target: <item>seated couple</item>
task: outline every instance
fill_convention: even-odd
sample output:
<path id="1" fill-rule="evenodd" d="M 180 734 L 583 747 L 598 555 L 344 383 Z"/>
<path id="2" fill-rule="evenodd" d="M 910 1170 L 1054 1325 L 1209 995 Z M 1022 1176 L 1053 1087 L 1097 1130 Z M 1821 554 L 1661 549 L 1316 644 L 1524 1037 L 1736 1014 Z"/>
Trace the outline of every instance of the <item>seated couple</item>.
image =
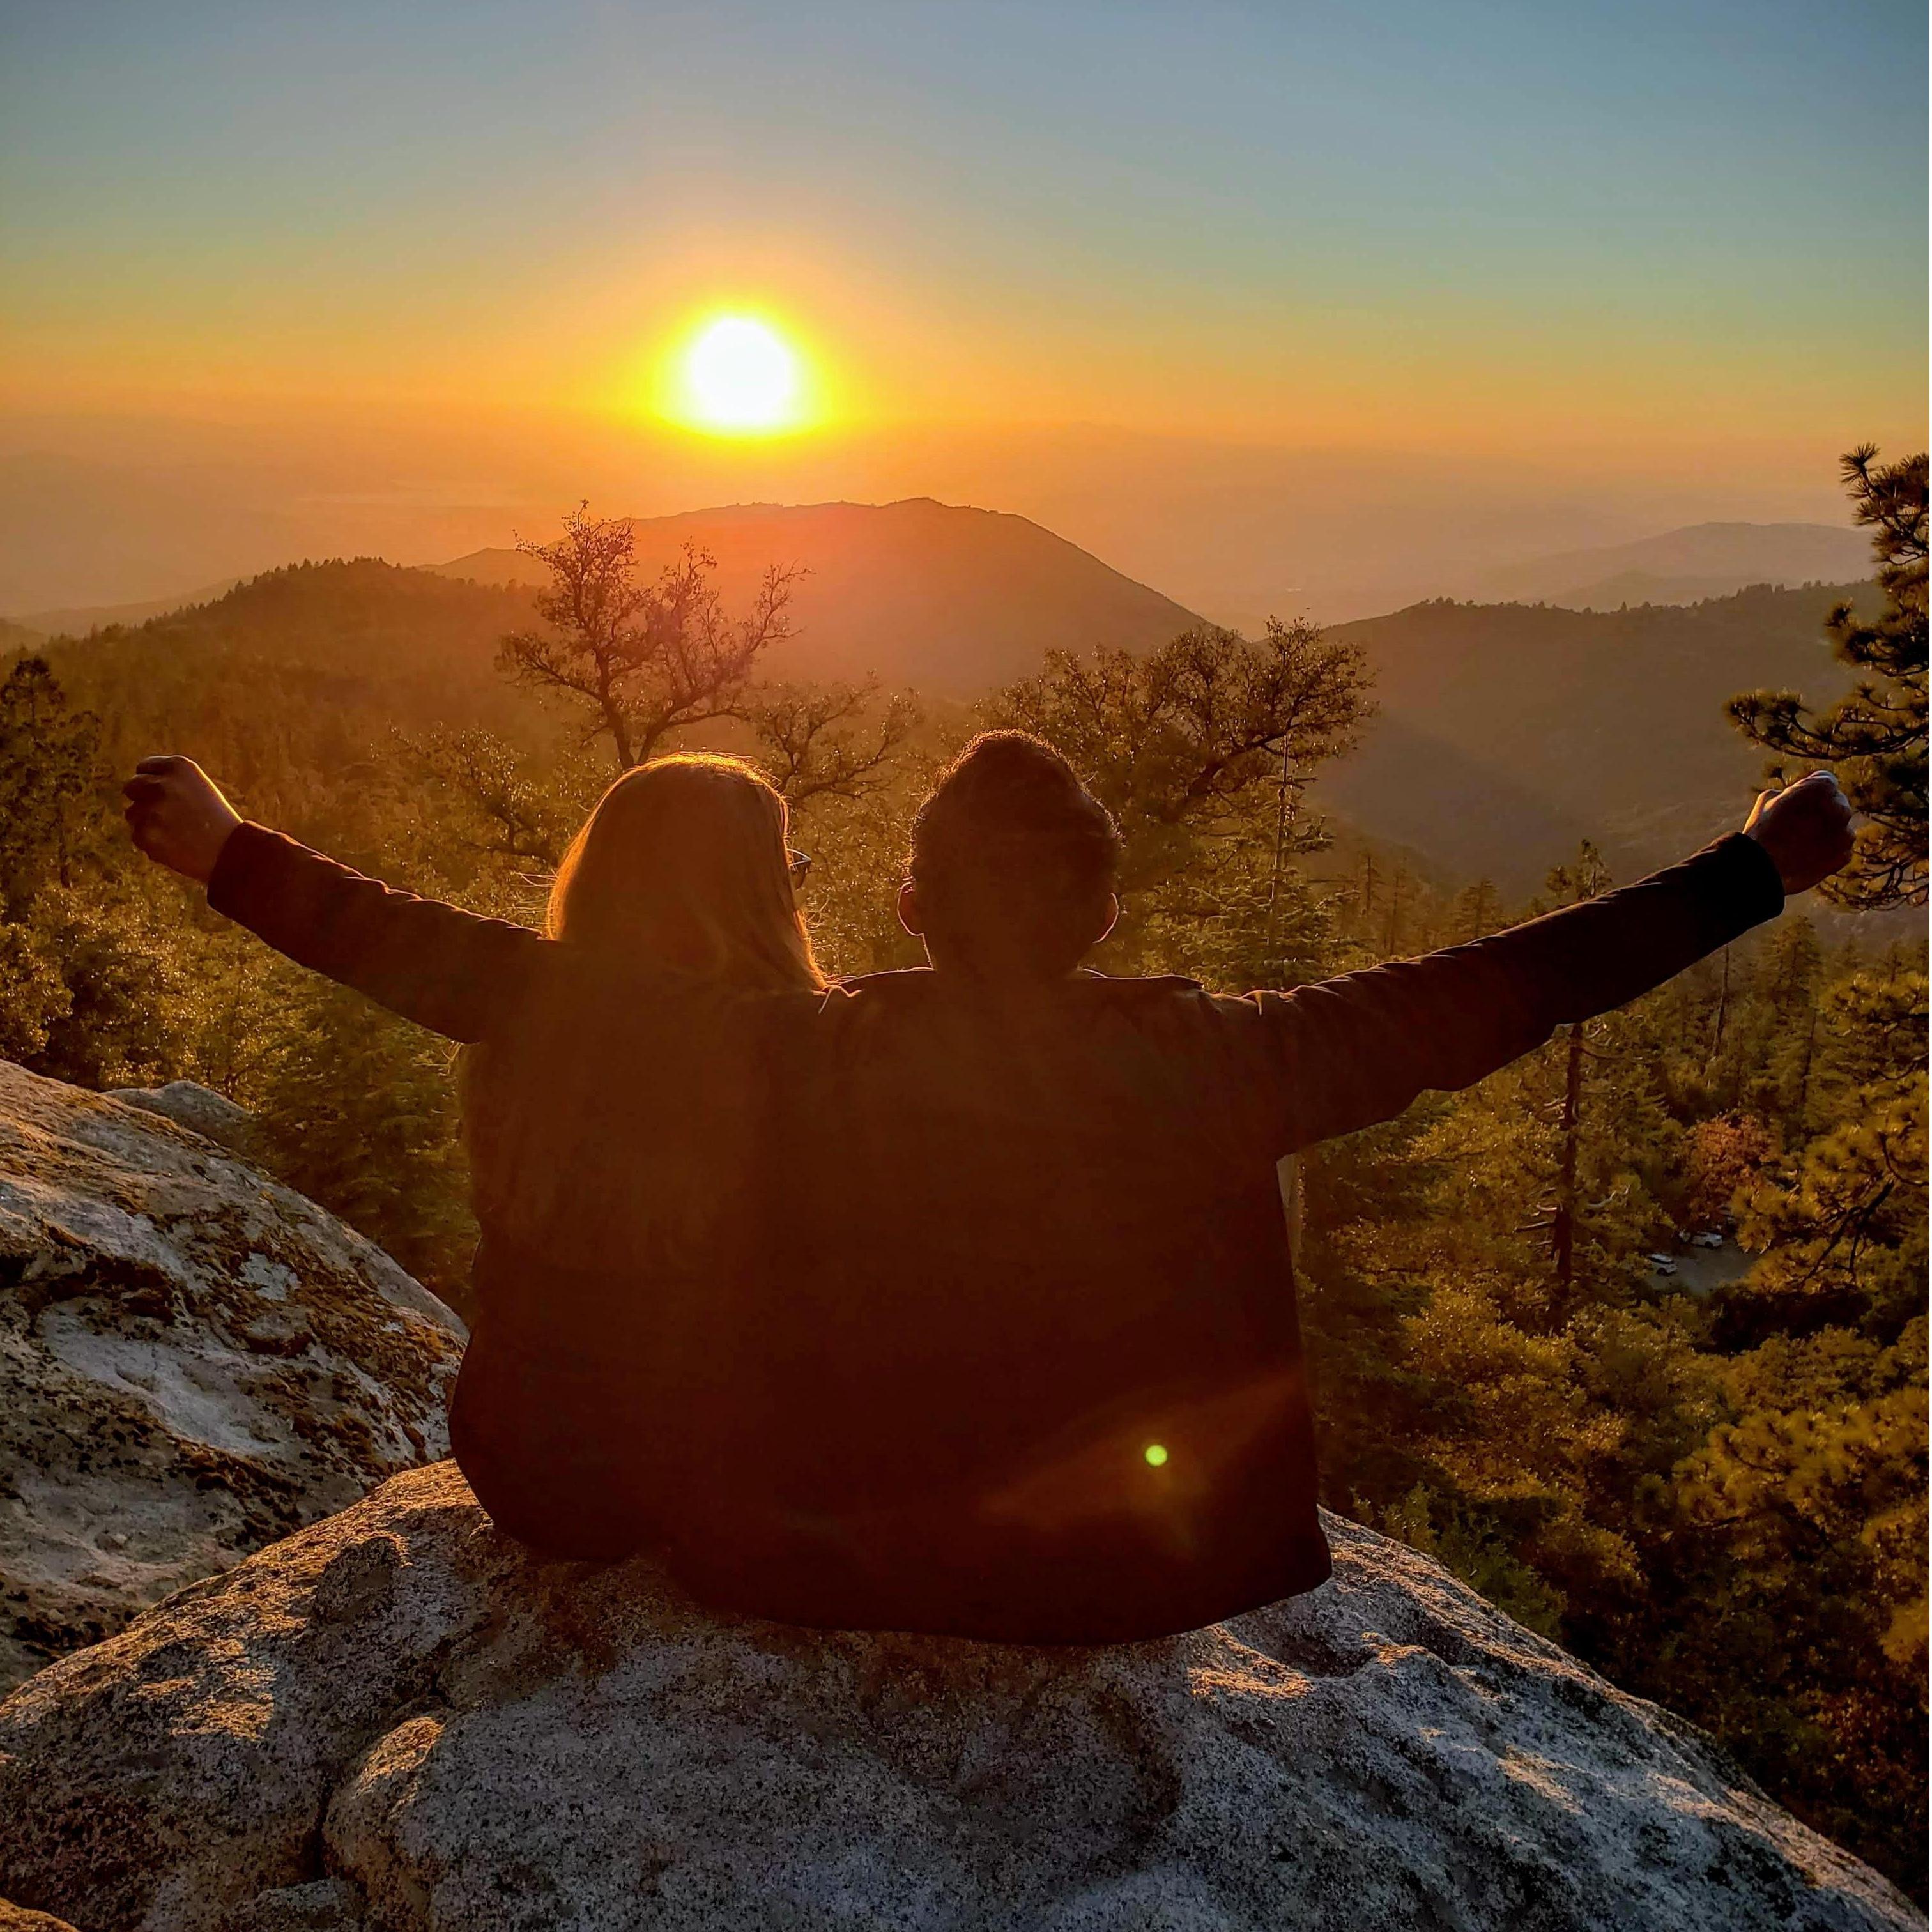
<path id="1" fill-rule="evenodd" d="M 794 900 L 784 801 L 750 766 L 718 756 L 668 757 L 626 773 L 603 796 L 557 872 L 542 932 L 392 890 L 238 815 L 188 759 L 146 759 L 127 788 L 134 842 L 280 952 L 466 1047 L 461 1079 L 479 1225 L 474 1329 L 452 1406 L 454 1450 L 479 1501 L 505 1530 L 548 1555 L 609 1562 L 648 1547 L 711 1606 L 824 1627 L 922 1630 L 1028 1642 L 1124 1642 L 1197 1627 L 1316 1585 L 1327 1576 L 1306 1383 L 1276 1166 L 1282 1156 L 1397 1114 L 1424 1090 L 1463 1088 L 1576 1022 L 1631 1000 L 1771 916 L 1849 856 L 1849 810 L 1827 774 L 1760 799 L 1744 830 L 1639 883 L 1468 944 L 1281 992 L 1221 996 L 1183 978 L 1111 979 L 1082 966 L 1115 916 L 1116 827 L 1063 758 L 1027 736 L 995 732 L 965 748 L 918 812 L 898 911 L 931 966 L 827 982 Z"/>

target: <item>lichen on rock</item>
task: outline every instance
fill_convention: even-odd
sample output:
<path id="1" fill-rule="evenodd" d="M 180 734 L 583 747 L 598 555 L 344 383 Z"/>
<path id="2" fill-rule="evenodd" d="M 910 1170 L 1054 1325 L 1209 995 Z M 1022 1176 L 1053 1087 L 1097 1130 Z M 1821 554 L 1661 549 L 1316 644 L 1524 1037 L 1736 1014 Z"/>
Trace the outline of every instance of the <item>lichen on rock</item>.
<path id="1" fill-rule="evenodd" d="M 812 1631 L 705 1614 L 648 1558 L 608 1568 L 539 1562 L 492 1528 L 452 1465 L 399 1474 L 364 1500 L 163 1604 L 114 1640 L 49 1667 L 0 1707 L 0 1891 L 97 1931 L 630 1932 L 632 1928 L 974 1928 L 974 1932 L 1377 1932 L 1388 1928 L 1874 1932 L 1924 1923 L 1889 1883 L 1773 1805 L 1693 1728 L 1615 1688 L 1398 1543 L 1331 1517 L 1336 1576 L 1311 1594 L 1181 1638 L 1108 1649 L 1055 1651 Z"/>
<path id="2" fill-rule="evenodd" d="M 351 1502 L 386 1477 L 446 1451 L 446 1401 L 463 1341 L 460 1322 L 377 1248 L 244 1160 L 158 1114 L 0 1064 L 0 1688 L 10 1685 L 53 1657 L 112 1634 L 145 1606 Z"/>

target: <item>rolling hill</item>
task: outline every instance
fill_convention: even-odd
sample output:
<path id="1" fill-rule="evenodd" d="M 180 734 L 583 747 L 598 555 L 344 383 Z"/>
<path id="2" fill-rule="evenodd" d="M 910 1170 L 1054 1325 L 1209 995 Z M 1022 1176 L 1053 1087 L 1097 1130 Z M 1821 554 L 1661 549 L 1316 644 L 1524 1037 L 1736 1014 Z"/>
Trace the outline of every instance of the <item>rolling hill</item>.
<path id="1" fill-rule="evenodd" d="M 173 596 L 122 604 L 67 607 L 24 613 L 17 621 L 18 626 L 45 636 L 84 636 L 94 630 L 115 626 L 130 627 L 221 598 L 242 580 L 233 577 Z"/>
<path id="2" fill-rule="evenodd" d="M 1488 875 L 1513 895 L 1526 892 L 1588 835 L 1623 877 L 1680 854 L 1738 820 L 1761 763 L 1722 715 L 1732 693 L 1766 683 L 1828 693 L 1843 682 L 1820 632 L 1834 591 L 1758 589 L 1692 605 L 1592 613 L 1539 605 L 1428 602 L 1336 628 L 1363 644 L 1376 670 L 1381 710 L 1358 753 L 1323 772 L 1311 802 L 1369 837 L 1411 848 L 1444 884 Z M 51 648 L 63 676 L 115 727 L 118 749 L 150 750 L 156 735 L 213 761 L 239 783 L 270 739 L 316 771 L 356 759 L 392 725 L 484 724 L 533 740 L 553 728 L 542 710 L 503 681 L 493 662 L 502 633 L 530 620 L 529 559 L 497 550 L 424 572 L 366 560 L 296 566 L 256 578 L 200 606 Z M 639 525 L 647 560 L 667 560 L 686 538 L 712 549 L 734 603 L 770 560 L 803 560 L 814 572 L 800 589 L 800 634 L 771 653 L 770 676 L 810 677 L 876 670 L 889 686 L 914 686 L 932 699 L 973 698 L 1036 668 L 1046 649 L 1158 644 L 1196 621 L 1187 610 L 1023 518 L 920 502 L 706 512 Z"/>
<path id="3" fill-rule="evenodd" d="M 1842 583 L 1863 578 L 1870 568 L 1870 537 L 1855 529 L 1814 524 L 1712 523 L 1680 528 L 1628 544 L 1552 554 L 1486 573 L 1468 589 L 1482 602 L 1544 602 L 1572 608 L 1613 610 L 1627 604 L 1685 604 L 1731 595 L 1752 585 Z"/>
<path id="4" fill-rule="evenodd" d="M 794 596 L 798 634 L 787 646 L 780 675 L 853 679 L 875 670 L 890 686 L 908 685 L 937 697 L 970 697 L 1032 671 L 1046 650 L 1109 644 L 1145 649 L 1198 622 L 1192 613 L 1024 518 L 920 499 L 880 505 L 740 506 L 634 521 L 639 558 L 650 570 L 672 562 L 687 542 L 712 555 L 728 605 L 742 608 L 769 565 L 800 563 L 808 572 Z M 516 550 L 484 550 L 437 567 L 440 574 L 498 586 L 536 580 L 542 567 Z"/>
<path id="5" fill-rule="evenodd" d="M 1790 590 L 1761 588 L 1683 608 L 1658 606 L 1603 614 L 1519 604 L 1478 605 L 1437 601 L 1334 629 L 1361 643 L 1375 668 L 1382 710 L 1358 752 L 1322 776 L 1321 796 L 1351 820 L 1378 836 L 1416 848 L 1456 879 L 1486 874 L 1510 892 L 1527 892 L 1588 835 L 1623 878 L 1681 855 L 1740 820 L 1763 761 L 1723 716 L 1726 698 L 1753 686 L 1790 685 L 1814 694 L 1841 688 L 1846 676 L 1821 637 L 1821 620 L 1831 604 L 1858 586 Z"/>

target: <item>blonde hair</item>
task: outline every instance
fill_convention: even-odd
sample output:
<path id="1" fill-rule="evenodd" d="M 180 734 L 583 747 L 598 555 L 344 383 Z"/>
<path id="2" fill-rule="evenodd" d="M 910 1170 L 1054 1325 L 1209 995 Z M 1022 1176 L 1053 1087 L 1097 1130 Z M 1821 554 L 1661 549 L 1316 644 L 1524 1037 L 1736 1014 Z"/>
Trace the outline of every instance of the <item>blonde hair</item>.
<path id="1" fill-rule="evenodd" d="M 752 1028 L 707 1028 L 700 1014 L 745 995 L 815 992 L 824 986 L 791 888 L 784 800 L 753 766 L 732 757 L 681 753 L 633 769 L 610 785 L 568 850 L 552 884 L 545 928 L 566 957 L 512 1031 L 464 1050 L 462 1084 L 476 1207 L 486 1226 L 568 1268 L 627 1272 L 704 1271 L 723 1253 L 744 1217 L 736 1180 L 760 1097 Z M 668 1022 L 640 993 L 638 969 L 682 974 L 710 1006 Z"/>
<path id="2" fill-rule="evenodd" d="M 701 976 L 759 986 L 818 988 L 824 985 L 793 891 L 787 845 L 788 809 L 784 799 L 757 770 L 741 759 L 716 754 L 681 753 L 654 760 L 622 775 L 606 791 L 565 854 L 552 883 L 545 924 L 548 937 L 604 955 L 623 954 Z"/>

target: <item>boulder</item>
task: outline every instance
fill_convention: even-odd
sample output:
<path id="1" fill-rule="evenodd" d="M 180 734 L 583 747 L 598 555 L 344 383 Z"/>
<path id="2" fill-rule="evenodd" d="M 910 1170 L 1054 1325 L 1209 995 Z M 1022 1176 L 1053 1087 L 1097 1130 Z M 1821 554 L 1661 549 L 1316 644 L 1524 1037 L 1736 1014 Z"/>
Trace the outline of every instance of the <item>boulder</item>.
<path id="1" fill-rule="evenodd" d="M 1106 1649 L 1047 1651 L 903 1636 L 826 1634 L 704 1614 L 648 1559 L 606 1568 L 538 1562 L 492 1528 L 450 1464 L 402 1474 L 350 1509 L 178 1595 L 110 1641 L 48 1667 L 0 1706 L 0 1891 L 96 1932 L 253 1932 L 305 1924 L 346 1932 L 632 1932 L 632 1928 L 977 1928 L 979 1932 L 1236 1932 L 1236 1928 L 1548 1932 L 1570 1928 L 1867 1932 L 1924 1922 L 1888 1882 L 1772 1804 L 1702 1736 L 1516 1625 L 1423 1556 L 1332 1517 L 1336 1575 L 1318 1592 L 1179 1639 Z"/>
<path id="2" fill-rule="evenodd" d="M 252 1155 L 256 1145 L 254 1114 L 224 1095 L 196 1082 L 179 1079 L 158 1087 L 107 1089 L 105 1096 L 166 1118 L 233 1151 Z"/>
<path id="3" fill-rule="evenodd" d="M 446 1452 L 446 1397 L 464 1338 L 457 1318 L 372 1244 L 248 1163 L 162 1117 L 0 1064 L 0 1689 L 9 1687 L 56 1654 L 100 1640 L 158 1599 L 351 1502 L 388 1475 Z"/>

